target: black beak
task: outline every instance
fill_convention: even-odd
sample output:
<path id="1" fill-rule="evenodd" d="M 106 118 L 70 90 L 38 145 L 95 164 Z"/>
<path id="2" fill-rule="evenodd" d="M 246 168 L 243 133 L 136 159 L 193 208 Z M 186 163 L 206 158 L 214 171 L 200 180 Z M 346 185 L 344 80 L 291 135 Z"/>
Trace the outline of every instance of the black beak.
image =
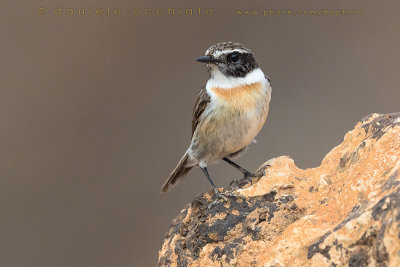
<path id="1" fill-rule="evenodd" d="M 196 58 L 196 61 L 203 63 L 211 63 L 215 62 L 215 59 L 211 58 L 213 57 L 207 56 L 203 56 Z"/>

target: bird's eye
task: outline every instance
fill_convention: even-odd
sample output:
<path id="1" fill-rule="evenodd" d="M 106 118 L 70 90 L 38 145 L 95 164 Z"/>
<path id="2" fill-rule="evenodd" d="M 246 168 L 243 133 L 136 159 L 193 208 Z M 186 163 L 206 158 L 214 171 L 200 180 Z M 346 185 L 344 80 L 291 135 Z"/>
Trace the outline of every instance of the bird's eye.
<path id="1" fill-rule="evenodd" d="M 231 53 L 233 54 L 229 54 L 228 57 L 228 61 L 230 62 L 234 62 L 238 61 L 239 57 L 239 53 Z"/>

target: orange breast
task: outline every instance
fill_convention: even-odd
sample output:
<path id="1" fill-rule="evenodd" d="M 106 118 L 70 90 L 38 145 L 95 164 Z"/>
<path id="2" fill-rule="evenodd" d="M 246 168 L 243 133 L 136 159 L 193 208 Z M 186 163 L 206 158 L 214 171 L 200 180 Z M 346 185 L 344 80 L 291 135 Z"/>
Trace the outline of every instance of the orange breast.
<path id="1" fill-rule="evenodd" d="M 228 104 L 232 105 L 237 108 L 241 108 L 245 109 L 254 107 L 261 99 L 265 98 L 265 94 L 261 82 L 257 82 L 252 84 L 240 86 L 228 89 L 216 87 L 211 88 L 211 91 L 215 93 L 218 97 L 221 100 Z"/>

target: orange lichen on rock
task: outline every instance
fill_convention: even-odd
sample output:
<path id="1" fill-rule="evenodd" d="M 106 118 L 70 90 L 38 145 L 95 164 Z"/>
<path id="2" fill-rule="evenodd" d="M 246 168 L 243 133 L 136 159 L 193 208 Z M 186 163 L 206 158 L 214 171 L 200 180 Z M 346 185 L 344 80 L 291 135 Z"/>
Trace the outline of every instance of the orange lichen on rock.
<path id="1" fill-rule="evenodd" d="M 377 265 L 400 266 L 400 113 L 383 115 L 373 114 L 359 122 L 352 131 L 346 134 L 343 142 L 326 155 L 319 167 L 303 170 L 296 167 L 293 160 L 285 156 L 270 160 L 258 170 L 265 173 L 260 179 L 244 180 L 237 182 L 240 186 L 231 190 L 237 197 L 229 197 L 227 201 L 221 200 L 211 207 L 209 194 L 199 196 L 175 219 L 170 230 L 166 235 L 159 253 L 159 266 L 340 266 L 344 265 L 357 266 Z"/>

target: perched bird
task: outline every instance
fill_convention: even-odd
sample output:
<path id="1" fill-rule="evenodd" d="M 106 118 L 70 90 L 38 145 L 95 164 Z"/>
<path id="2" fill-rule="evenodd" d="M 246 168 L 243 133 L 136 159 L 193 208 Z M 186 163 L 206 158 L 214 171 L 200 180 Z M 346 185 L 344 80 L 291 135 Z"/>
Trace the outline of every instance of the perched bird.
<path id="1" fill-rule="evenodd" d="M 222 159 L 243 173 L 246 178 L 254 175 L 231 160 L 245 150 L 262 128 L 267 118 L 272 89 L 268 78 L 259 67 L 251 50 L 238 43 L 228 42 L 223 42 L 211 46 L 204 55 L 195 60 L 206 64 L 210 77 L 205 87 L 200 92 L 196 100 L 193 112 L 191 144 L 188 149 L 161 188 L 162 192 L 170 191 L 193 167 L 200 167 L 218 196 L 219 193 L 206 168 L 209 164 Z"/>

